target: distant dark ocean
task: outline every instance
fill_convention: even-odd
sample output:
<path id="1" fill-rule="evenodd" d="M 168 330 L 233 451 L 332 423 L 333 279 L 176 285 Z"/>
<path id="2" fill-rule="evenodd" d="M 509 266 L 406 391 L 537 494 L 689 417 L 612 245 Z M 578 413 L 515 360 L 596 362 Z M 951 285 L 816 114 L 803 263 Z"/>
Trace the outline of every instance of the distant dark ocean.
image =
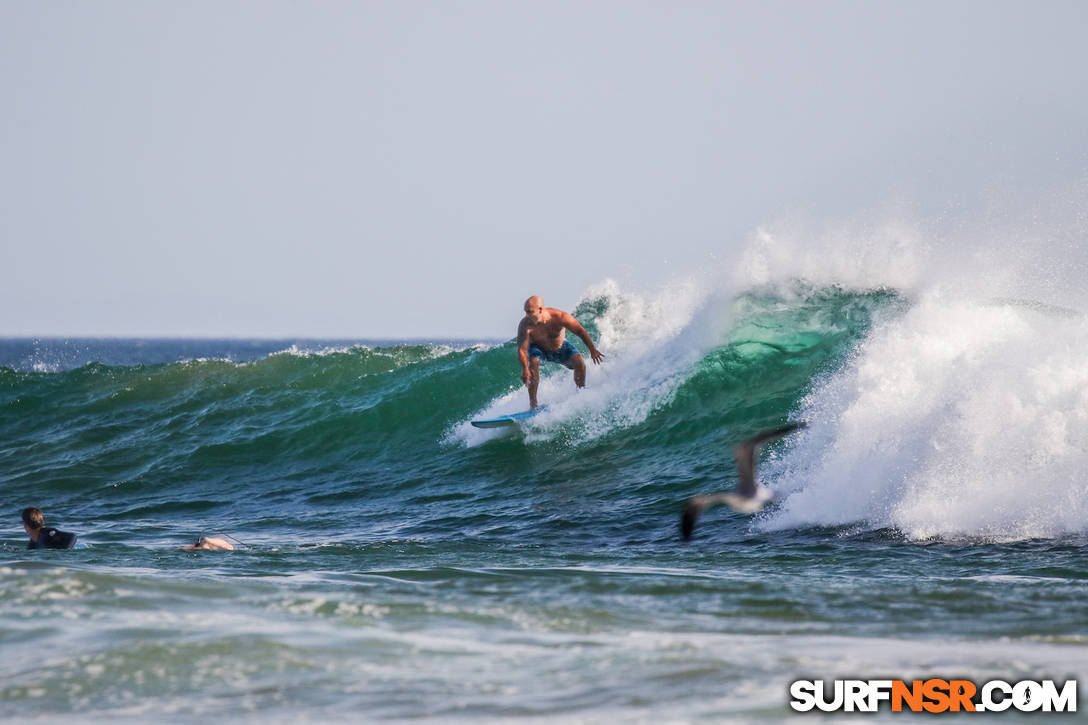
<path id="1" fill-rule="evenodd" d="M 616 292 L 587 296 L 575 311 L 608 357 L 578 392 L 565 369 L 547 366 L 540 397 L 549 410 L 523 427 L 498 432 L 474 429 L 470 419 L 527 408 L 512 341 L 0 340 L 0 653 L 0 718 L 14 722 L 53 716 L 75 722 L 236 720 L 268 722 L 529 720 L 543 722 L 771 722 L 790 719 L 788 688 L 793 679 L 961 677 L 978 681 L 1084 677 L 1088 669 L 1088 327 L 1082 319 L 1021 302 L 914 299 L 889 288 L 860 291 L 797 284 L 650 302 Z M 765 447 L 759 473 L 779 501 L 755 517 L 711 509 L 687 544 L 677 534 L 684 499 L 735 484 L 731 446 L 762 429 L 801 418 L 810 428 Z M 29 504 L 42 508 L 49 524 L 77 533 L 85 549 L 28 552 L 18 513 Z M 245 544 L 233 552 L 181 551 L 202 534 L 226 534 Z"/>

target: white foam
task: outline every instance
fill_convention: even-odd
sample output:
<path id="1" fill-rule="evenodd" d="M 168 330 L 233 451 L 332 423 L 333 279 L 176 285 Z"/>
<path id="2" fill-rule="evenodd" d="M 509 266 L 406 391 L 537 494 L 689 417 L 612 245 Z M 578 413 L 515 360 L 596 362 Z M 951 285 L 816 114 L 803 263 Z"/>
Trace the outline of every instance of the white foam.
<path id="1" fill-rule="evenodd" d="M 914 538 L 972 536 L 1008 539 L 1051 536 L 1088 530 L 1088 350 L 1088 318 L 1053 315 L 1027 308 L 966 299 L 931 289 L 902 318 L 877 328 L 844 371 L 830 378 L 806 399 L 799 414 L 813 425 L 793 440 L 783 457 L 764 467 L 764 474 L 786 497 L 782 507 L 760 525 L 771 528 L 863 522 L 872 527 L 894 527 Z"/>
<path id="2" fill-rule="evenodd" d="M 387 355 L 389 354 L 365 345 L 333 346 L 326 346 L 314 348 L 305 347 L 301 347 L 296 344 L 293 344 L 286 348 L 269 354 L 267 357 L 284 356 L 308 358 L 315 357 L 322 357 L 359 351 L 366 352 L 377 352 Z"/>
<path id="3" fill-rule="evenodd" d="M 782 506 L 757 524 L 766 528 L 811 525 L 893 526 L 913 537 L 989 537 L 1007 540 L 1088 530 L 1088 365 L 1088 287 L 1082 282 L 1088 274 L 1088 182 L 1079 182 L 1027 199 L 993 193 L 969 211 L 950 209 L 946 217 L 915 220 L 901 209 L 885 215 L 866 214 L 820 229 L 796 223 L 771 224 L 756 231 L 731 273 L 739 290 L 758 285 L 778 285 L 784 289 L 800 279 L 817 288 L 833 286 L 852 290 L 895 289 L 915 303 L 900 320 L 880 320 L 847 366 L 819 383 L 798 411 L 812 426 L 787 440 L 782 458 L 762 467 L 763 478 L 787 496 Z"/>
<path id="4" fill-rule="evenodd" d="M 397 359 L 399 348 L 427 348 L 424 360 L 437 359 L 455 352 L 466 350 L 482 351 L 492 346 L 486 343 L 470 343 L 461 345 L 440 343 L 417 343 L 408 341 L 406 342 L 396 342 L 380 347 L 362 344 L 342 345 L 329 345 L 314 347 L 301 346 L 293 344 L 286 348 L 269 354 L 268 357 L 284 356 L 306 358 L 315 358 L 362 352 L 373 355 Z"/>

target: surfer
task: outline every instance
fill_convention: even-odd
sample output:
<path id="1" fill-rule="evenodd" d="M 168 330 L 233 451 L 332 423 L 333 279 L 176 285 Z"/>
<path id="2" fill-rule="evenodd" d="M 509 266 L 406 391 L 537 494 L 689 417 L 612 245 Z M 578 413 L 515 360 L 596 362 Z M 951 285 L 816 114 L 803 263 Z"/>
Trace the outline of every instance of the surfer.
<path id="1" fill-rule="evenodd" d="M 778 428 L 762 432 L 738 445 L 734 450 L 738 479 L 736 488 L 732 491 L 694 496 L 686 502 L 681 518 L 681 532 L 684 540 L 688 540 L 692 537 L 699 515 L 705 510 L 713 506 L 724 503 L 740 513 L 757 513 L 774 498 L 773 493 L 758 484 L 756 476 L 756 454 L 760 445 L 799 429 L 807 427 L 806 422 L 788 423 Z"/>
<path id="2" fill-rule="evenodd" d="M 517 335 L 518 358 L 522 369 L 521 381 L 528 387 L 531 410 L 538 408 L 537 393 L 539 382 L 539 368 L 541 360 L 562 364 L 573 371 L 574 380 L 578 388 L 585 387 L 586 367 L 582 356 L 565 338 L 565 331 L 570 330 L 586 344 L 594 364 L 600 364 L 604 356 L 596 347 L 589 335 L 573 316 L 559 309 L 544 307 L 540 296 L 531 296 L 524 304 L 525 317 L 520 322 Z"/>
<path id="3" fill-rule="evenodd" d="M 22 512 L 22 521 L 26 532 L 29 538 L 27 549 L 70 549 L 75 546 L 77 538 L 75 534 L 61 531 L 51 527 L 45 527 L 44 517 L 41 511 L 34 507 L 27 507 Z"/>

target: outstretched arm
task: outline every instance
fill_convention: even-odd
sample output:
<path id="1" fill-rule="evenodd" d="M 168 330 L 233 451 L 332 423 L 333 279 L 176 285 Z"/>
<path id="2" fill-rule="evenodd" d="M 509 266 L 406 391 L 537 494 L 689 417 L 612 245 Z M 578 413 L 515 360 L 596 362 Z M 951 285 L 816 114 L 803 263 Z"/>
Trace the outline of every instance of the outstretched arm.
<path id="1" fill-rule="evenodd" d="M 528 353 L 529 341 L 529 337 L 526 324 L 523 320 L 518 329 L 517 342 L 517 351 L 518 357 L 522 370 L 521 379 L 524 384 L 528 385 L 530 381 L 529 358 Z"/>
<path id="2" fill-rule="evenodd" d="M 598 350 L 587 332 L 574 317 L 568 313 L 564 313 L 563 321 L 565 328 L 575 334 L 586 344 L 592 359 L 595 364 L 600 364 L 605 356 Z"/>

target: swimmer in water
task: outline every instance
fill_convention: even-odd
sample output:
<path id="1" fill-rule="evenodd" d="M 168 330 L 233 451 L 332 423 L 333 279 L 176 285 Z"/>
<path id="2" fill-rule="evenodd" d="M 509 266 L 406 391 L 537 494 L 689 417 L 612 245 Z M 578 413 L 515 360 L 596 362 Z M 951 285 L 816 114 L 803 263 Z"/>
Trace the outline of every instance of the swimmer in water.
<path id="1" fill-rule="evenodd" d="M 51 527 L 46 527 L 42 512 L 34 507 L 27 507 L 22 512 L 22 521 L 26 532 L 29 538 L 27 549 L 72 549 L 76 544 L 77 538 L 75 534 L 61 531 Z"/>
<path id="2" fill-rule="evenodd" d="M 230 542 L 223 538 L 211 536 L 200 536 L 194 545 L 180 547 L 183 549 L 191 550 L 195 549 L 200 550 L 233 550 L 236 548 Z"/>

